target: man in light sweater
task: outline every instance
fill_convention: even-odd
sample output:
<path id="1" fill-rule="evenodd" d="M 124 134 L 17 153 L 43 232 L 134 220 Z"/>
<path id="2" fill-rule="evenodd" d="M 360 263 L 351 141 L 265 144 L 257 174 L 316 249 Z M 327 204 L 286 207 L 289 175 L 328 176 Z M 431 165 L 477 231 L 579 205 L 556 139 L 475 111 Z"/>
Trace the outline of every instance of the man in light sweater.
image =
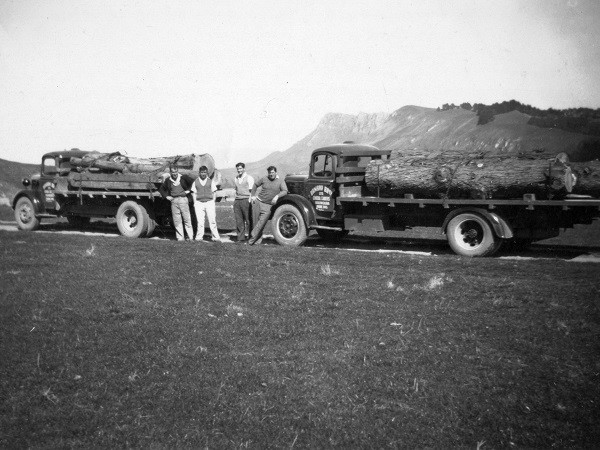
<path id="1" fill-rule="evenodd" d="M 186 175 L 179 174 L 177 165 L 171 165 L 169 169 L 170 171 L 170 176 L 166 178 L 159 188 L 159 191 L 162 197 L 171 202 L 171 208 L 173 223 L 176 230 L 176 240 L 181 241 L 185 240 L 184 227 L 188 240 L 193 240 L 193 232 L 188 195 L 190 194 L 193 183 L 193 179 Z"/>
<path id="2" fill-rule="evenodd" d="M 246 239 L 246 230 L 249 235 L 251 230 L 250 203 L 251 202 L 250 193 L 254 186 L 254 178 L 245 172 L 245 163 L 240 162 L 236 164 L 236 169 L 238 174 L 235 178 L 235 186 L 236 194 L 233 207 L 236 224 L 237 234 L 237 242 L 244 243 Z"/>
<path id="3" fill-rule="evenodd" d="M 202 165 L 199 169 L 199 177 L 195 180 L 191 190 L 194 194 L 194 205 L 197 221 L 196 241 L 203 241 L 205 226 L 205 216 L 207 217 L 209 226 L 211 233 L 213 242 L 221 242 L 216 223 L 216 212 L 215 199 L 217 188 L 213 180 L 208 177 L 208 168 Z"/>
<path id="4" fill-rule="evenodd" d="M 260 179 L 256 182 L 251 192 L 251 197 L 253 201 L 258 199 L 259 214 L 258 221 L 253 228 L 249 242 L 249 245 L 253 245 L 257 242 L 262 242 L 262 233 L 270 217 L 272 206 L 276 204 L 279 199 L 288 194 L 288 189 L 285 181 L 279 178 L 276 167 L 272 166 L 267 168 L 268 176 Z M 262 187 L 257 198 L 255 195 L 258 187 Z"/>

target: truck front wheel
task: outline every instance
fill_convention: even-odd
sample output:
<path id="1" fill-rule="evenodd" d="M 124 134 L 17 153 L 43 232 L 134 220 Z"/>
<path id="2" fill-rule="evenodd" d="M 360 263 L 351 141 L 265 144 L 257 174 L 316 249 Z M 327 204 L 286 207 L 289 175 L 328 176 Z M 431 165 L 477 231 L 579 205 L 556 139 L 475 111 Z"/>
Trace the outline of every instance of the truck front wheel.
<path id="1" fill-rule="evenodd" d="M 150 218 L 145 207 L 134 201 L 124 201 L 117 211 L 116 220 L 119 231 L 124 236 L 132 238 L 136 238 L 145 236 L 147 232 Z"/>
<path id="2" fill-rule="evenodd" d="M 21 197 L 17 202 L 15 206 L 15 219 L 17 223 L 19 229 L 27 231 L 31 231 L 35 230 L 39 227 L 40 223 L 40 219 L 35 216 L 35 211 L 34 206 L 31 200 L 26 197 Z"/>
<path id="3" fill-rule="evenodd" d="M 296 207 L 290 204 L 284 204 L 277 208 L 273 216 L 272 223 L 273 232 L 275 239 L 280 245 L 295 246 L 299 246 L 303 245 L 307 238 L 307 229 L 302 215 Z"/>
<path id="4" fill-rule="evenodd" d="M 491 227 L 485 219 L 478 215 L 473 213 L 462 213 L 451 219 L 448 224 L 446 232 L 448 241 L 450 246 L 454 252 L 460 255 L 474 257 L 489 256 L 493 254 L 499 249 L 501 242 L 495 235 Z"/>

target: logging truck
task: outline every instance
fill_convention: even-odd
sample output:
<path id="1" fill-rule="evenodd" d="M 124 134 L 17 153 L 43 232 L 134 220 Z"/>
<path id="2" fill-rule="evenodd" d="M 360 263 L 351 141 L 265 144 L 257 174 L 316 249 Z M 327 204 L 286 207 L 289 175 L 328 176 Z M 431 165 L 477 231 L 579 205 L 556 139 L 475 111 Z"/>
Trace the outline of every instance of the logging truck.
<path id="1" fill-rule="evenodd" d="M 164 170 L 152 171 L 144 173 L 126 173 L 113 170 L 108 174 L 90 163 L 84 171 L 80 166 L 74 166 L 73 162 L 83 160 L 91 153 L 76 149 L 46 153 L 42 158 L 40 173 L 24 179 L 23 183 L 26 188 L 17 193 L 12 203 L 18 228 L 29 231 L 37 229 L 44 218 L 65 217 L 74 227 L 83 227 L 89 223 L 91 218 L 115 218 L 119 232 L 126 237 L 148 237 L 152 235 L 157 225 L 169 226 L 171 218 L 170 202 L 163 198 L 158 191 L 163 179 Z M 111 169 L 119 168 L 119 164 L 105 159 L 100 165 L 111 165 Z"/>
<path id="2" fill-rule="evenodd" d="M 534 241 L 557 236 L 560 230 L 578 224 L 589 224 L 600 215 L 600 199 L 585 195 L 566 194 L 562 198 L 540 199 L 540 192 L 523 193 L 519 198 L 489 198 L 485 195 L 477 195 L 473 198 L 453 198 L 446 196 L 429 196 L 406 192 L 401 196 L 390 196 L 389 186 L 377 182 L 380 168 L 390 160 L 391 151 L 348 142 L 316 149 L 312 153 L 308 175 L 289 175 L 285 178 L 289 194 L 280 199 L 273 209 L 271 218 L 274 237 L 280 245 L 298 246 L 303 244 L 311 230 L 315 230 L 322 239 L 339 240 L 352 231 L 373 234 L 389 230 L 403 231 L 415 227 L 437 227 L 446 237 L 452 250 L 459 255 L 475 257 L 493 255 L 504 242 L 524 247 Z M 562 170 L 564 181 L 560 188 L 571 191 L 575 178 L 569 170 Z M 551 176 L 551 166 L 548 179 L 556 178 Z"/>

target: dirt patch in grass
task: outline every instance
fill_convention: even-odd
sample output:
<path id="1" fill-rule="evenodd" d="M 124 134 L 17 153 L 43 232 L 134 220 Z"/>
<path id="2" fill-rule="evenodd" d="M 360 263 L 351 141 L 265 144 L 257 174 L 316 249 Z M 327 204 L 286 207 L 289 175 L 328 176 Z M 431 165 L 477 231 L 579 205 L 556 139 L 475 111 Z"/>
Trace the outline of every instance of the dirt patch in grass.
<path id="1" fill-rule="evenodd" d="M 597 421 L 599 390 L 600 283 L 596 264 L 574 264 L 556 260 L 522 261 L 461 258 L 447 253 L 432 259 L 416 255 L 346 252 L 328 248 L 287 248 L 271 245 L 256 247 L 87 236 L 0 232 L 0 351 L 4 358 L 0 370 L 0 447 L 9 447 L 293 447 L 553 447 L 593 447 L 600 437 Z"/>

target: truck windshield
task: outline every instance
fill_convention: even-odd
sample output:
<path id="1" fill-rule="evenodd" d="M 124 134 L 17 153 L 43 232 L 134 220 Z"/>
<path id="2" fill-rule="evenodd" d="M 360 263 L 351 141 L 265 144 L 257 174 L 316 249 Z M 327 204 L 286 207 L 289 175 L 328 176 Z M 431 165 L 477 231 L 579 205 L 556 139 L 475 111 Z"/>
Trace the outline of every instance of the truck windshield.
<path id="1" fill-rule="evenodd" d="M 55 159 L 53 157 L 49 157 L 44 159 L 43 158 L 42 169 L 43 174 L 50 175 L 54 175 L 58 172 Z"/>
<path id="2" fill-rule="evenodd" d="M 318 177 L 331 177 L 333 174 L 333 166 L 334 160 L 332 154 L 318 154 L 314 156 L 313 163 L 313 176 Z"/>

